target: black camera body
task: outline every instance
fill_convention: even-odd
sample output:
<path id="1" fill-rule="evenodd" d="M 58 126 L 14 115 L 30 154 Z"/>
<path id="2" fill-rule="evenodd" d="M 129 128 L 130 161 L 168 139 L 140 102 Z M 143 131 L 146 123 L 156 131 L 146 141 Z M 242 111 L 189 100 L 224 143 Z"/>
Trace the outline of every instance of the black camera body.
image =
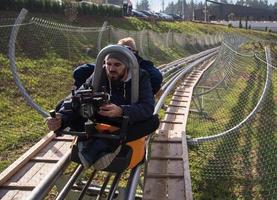
<path id="1" fill-rule="evenodd" d="M 101 92 L 95 92 L 92 87 L 87 87 L 85 86 L 83 90 L 72 91 L 72 96 L 70 100 L 65 102 L 64 104 L 65 110 L 67 110 L 72 111 L 77 113 L 81 116 L 87 119 L 93 119 L 95 115 L 99 110 L 99 107 L 103 105 L 104 104 L 110 103 L 110 94 L 105 91 L 107 90 L 103 87 Z"/>

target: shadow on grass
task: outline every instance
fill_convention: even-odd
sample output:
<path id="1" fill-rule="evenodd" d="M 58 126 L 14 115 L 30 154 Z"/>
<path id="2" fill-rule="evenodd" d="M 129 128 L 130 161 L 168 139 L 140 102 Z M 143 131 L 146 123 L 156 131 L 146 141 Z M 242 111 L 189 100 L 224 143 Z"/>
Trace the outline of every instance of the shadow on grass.
<path id="1" fill-rule="evenodd" d="M 244 166 L 248 166 L 250 161 L 246 158 L 243 162 L 244 156 L 248 156 L 249 152 L 251 148 L 251 141 L 249 136 L 245 136 L 240 132 L 245 130 L 238 130 L 231 135 L 218 142 L 217 147 L 214 141 L 212 144 L 215 149 L 212 153 L 206 165 L 203 166 L 201 170 L 201 175 L 202 180 L 199 181 L 197 191 L 193 191 L 200 193 L 199 199 L 236 199 L 238 194 L 237 195 L 237 190 L 241 190 L 241 188 L 236 188 L 238 187 L 236 181 L 238 181 L 233 178 L 242 172 L 237 169 L 242 161 Z M 255 70 L 251 72 L 250 76 L 243 91 L 240 94 L 236 106 L 232 108 L 231 113 L 230 121 L 225 125 L 226 129 L 232 127 L 241 122 L 248 113 L 248 110 L 246 109 L 247 105 L 257 103 L 257 91 L 260 91 L 260 89 L 257 85 L 262 85 L 257 80 L 257 76 L 259 73 L 259 69 L 255 67 Z M 241 150 L 240 146 L 246 144 L 247 149 L 243 149 L 244 154 L 241 154 Z M 252 131 L 250 127 L 247 127 L 248 131 Z M 250 172 L 245 171 L 244 174 L 250 174 Z M 248 189 L 244 191 L 245 195 L 249 190 Z M 238 177 L 243 179 L 245 177 Z M 250 197 L 246 197 L 247 200 Z M 248 170 L 247 167 L 244 169 Z M 253 95 L 253 98 L 250 96 Z"/>
<path id="2" fill-rule="evenodd" d="M 257 137 L 258 143 L 257 152 L 258 160 L 256 168 L 257 168 L 257 174 L 258 180 L 260 187 L 257 187 L 257 189 L 260 194 L 260 199 L 277 199 L 276 185 L 277 175 L 277 169 L 276 171 L 277 163 L 277 153 L 276 155 L 277 145 L 276 137 L 277 131 L 277 125 L 276 106 L 276 102 L 274 102 L 274 93 L 273 86 L 271 85 L 259 117 L 257 132 Z"/>

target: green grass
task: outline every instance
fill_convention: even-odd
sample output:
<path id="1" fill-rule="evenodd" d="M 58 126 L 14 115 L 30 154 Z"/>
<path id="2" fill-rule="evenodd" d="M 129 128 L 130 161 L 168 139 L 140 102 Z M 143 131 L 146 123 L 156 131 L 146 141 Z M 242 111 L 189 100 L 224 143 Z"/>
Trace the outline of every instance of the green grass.
<path id="1" fill-rule="evenodd" d="M 76 65 L 81 62 L 93 62 L 94 60 L 85 56 L 81 56 L 84 47 L 88 40 L 87 36 L 73 35 L 70 39 L 72 42 L 70 59 L 67 52 L 58 45 L 63 45 L 66 37 L 66 33 L 59 38 L 50 38 L 40 41 L 44 33 L 43 31 L 35 30 L 37 34 L 31 41 L 26 37 L 27 42 L 18 43 L 17 48 L 24 50 L 23 45 L 25 48 L 24 54 L 17 56 L 17 65 L 20 78 L 28 92 L 41 107 L 45 110 L 49 110 L 53 108 L 57 102 L 69 93 L 72 83 L 72 72 Z M 2 171 L 34 144 L 48 131 L 44 123 L 44 119 L 25 102 L 14 83 L 7 58 L 5 57 L 6 51 L 0 55 L 0 136 L 0 172 Z M 276 40 L 277 34 L 263 32 L 242 30 L 216 25 L 206 25 L 189 22 L 156 22 L 140 20 L 135 18 L 125 18 L 87 17 L 81 16 L 71 25 L 84 26 L 101 26 L 106 19 L 113 27 L 117 27 L 135 31 L 144 29 L 167 33 L 169 30 L 182 33 L 190 38 L 193 36 L 201 36 L 232 32 L 236 33 L 249 34 L 262 39 Z M 147 48 L 147 56 L 158 65 L 204 50 L 203 47 L 188 45 L 182 46 L 175 44 L 168 48 L 157 45 L 152 41 L 148 50 Z M 225 93 L 229 107 L 223 120 L 221 111 L 213 113 L 215 120 L 221 120 L 222 129 L 229 123 L 234 113 L 231 109 L 237 105 L 239 100 L 231 94 Z M 203 120 L 197 116 L 196 122 L 204 125 L 189 127 L 189 134 L 193 136 L 200 136 L 207 135 L 211 132 L 202 132 L 206 129 L 212 131 L 217 130 L 214 126 L 212 121 Z M 199 165 L 200 160 L 196 159 L 191 165 L 193 180 L 201 184 L 201 171 L 203 167 L 209 165 L 208 160 Z M 63 16 L 54 14 L 50 16 L 44 14 L 32 13 L 30 15 L 57 21 L 61 23 L 66 22 Z M 201 149 L 191 149 L 191 157 L 196 158 L 202 154 Z M 195 199 L 204 198 L 200 192 L 204 192 L 194 185 Z M 8 12 L 2 11 L 0 16 L 9 17 L 14 17 L 17 13 Z M 226 191 L 224 187 L 220 185 L 217 189 L 217 193 L 223 197 Z M 89 41 L 95 41 L 97 37 L 96 34 Z M 242 91 L 248 85 L 244 84 L 240 88 Z M 164 114 L 162 110 L 160 118 Z M 40 46 L 44 48 L 35 48 Z M 91 48 L 95 49 L 96 45 Z M 33 48 L 30 44 L 34 44 Z"/>
<path id="2" fill-rule="evenodd" d="M 13 81 L 11 72 L 8 67 L 8 63 L 6 58 L 0 54 L 0 60 L 3 65 L 0 71 L 0 75 L 1 79 L 0 88 L 1 93 L 0 98 L 0 133 L 1 137 L 0 141 L 0 172 L 6 167 L 28 148 L 40 139 L 48 131 L 41 116 L 33 109 L 27 105 Z M 28 92 L 33 98 L 37 104 L 41 106 L 45 111 L 52 109 L 59 100 L 63 98 L 68 92 L 72 84 L 71 78 L 72 68 L 68 62 L 61 59 L 51 58 L 46 59 L 32 60 L 28 59 L 18 58 L 18 70 L 21 80 Z"/>
<path id="3" fill-rule="evenodd" d="M 273 74 L 272 84 L 268 92 L 267 99 L 263 105 L 263 109 L 256 116 L 253 120 L 247 123 L 240 130 L 236 131 L 229 137 L 216 141 L 190 148 L 189 154 L 190 160 L 190 169 L 192 180 L 194 199 L 273 199 L 277 198 L 272 189 L 273 180 L 277 175 L 274 171 L 276 164 L 276 118 L 277 114 L 276 104 L 277 100 L 276 95 L 276 70 Z M 215 92 L 208 97 L 215 100 L 205 100 L 204 110 L 208 111 L 208 118 L 194 114 L 190 114 L 187 126 L 187 133 L 193 137 L 198 137 L 216 134 L 232 128 L 244 119 L 252 110 L 257 103 L 264 85 L 265 77 L 265 65 L 260 65 L 257 67 L 250 62 L 245 67 L 240 69 L 240 73 L 238 77 L 234 79 L 226 92 L 220 92 L 222 98 L 215 102 L 216 96 Z"/>

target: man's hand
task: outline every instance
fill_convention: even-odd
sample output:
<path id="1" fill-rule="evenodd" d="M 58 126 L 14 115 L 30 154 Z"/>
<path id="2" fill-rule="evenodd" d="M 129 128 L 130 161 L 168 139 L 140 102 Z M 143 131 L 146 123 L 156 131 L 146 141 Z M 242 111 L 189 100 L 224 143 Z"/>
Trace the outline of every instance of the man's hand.
<path id="1" fill-rule="evenodd" d="M 121 107 L 118 106 L 114 104 L 105 104 L 100 107 L 99 108 L 100 111 L 98 113 L 103 116 L 108 117 L 121 117 L 123 112 Z"/>
<path id="2" fill-rule="evenodd" d="M 46 119 L 46 122 L 48 127 L 51 131 L 55 131 L 59 129 L 61 126 L 62 122 L 61 118 L 61 114 L 60 113 L 56 113 L 56 117 L 55 118 L 49 117 Z"/>

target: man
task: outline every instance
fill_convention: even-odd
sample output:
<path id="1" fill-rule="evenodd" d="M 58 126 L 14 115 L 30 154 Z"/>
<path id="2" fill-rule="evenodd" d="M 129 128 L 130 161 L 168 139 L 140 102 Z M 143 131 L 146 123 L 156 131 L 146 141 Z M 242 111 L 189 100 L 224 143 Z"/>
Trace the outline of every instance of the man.
<path id="1" fill-rule="evenodd" d="M 149 75 L 143 70 L 139 69 L 139 99 L 137 103 L 131 105 L 131 72 L 129 68 L 130 66 L 127 57 L 119 53 L 112 53 L 105 56 L 104 73 L 104 78 L 101 82 L 100 86 L 105 86 L 111 97 L 111 103 L 100 106 L 97 114 L 95 118 L 98 122 L 105 121 L 117 121 L 124 116 L 129 116 L 129 124 L 127 131 L 126 142 L 136 140 L 145 136 L 155 131 L 159 125 L 159 121 L 158 117 L 153 115 L 154 107 L 154 98 L 150 84 Z M 104 139 L 93 139 L 80 143 L 79 147 L 79 157 L 82 163 L 86 168 L 97 162 L 102 152 L 109 152 L 105 156 L 114 155 L 109 157 L 108 161 L 103 168 L 109 165 L 116 155 L 113 152 L 119 153 L 118 145 Z M 54 131 L 61 128 L 70 127 L 74 130 L 80 131 L 84 130 L 84 125 L 85 119 L 72 112 L 66 112 L 64 106 L 62 106 L 58 113 L 56 118 L 47 117 L 47 124 L 50 130 Z M 91 84 L 94 74 L 87 80 L 87 84 Z"/>
<path id="2" fill-rule="evenodd" d="M 123 16 L 127 16 L 128 8 L 128 1 L 127 0 L 123 0 Z"/>
<path id="3" fill-rule="evenodd" d="M 127 5 L 128 9 L 127 7 L 128 12 L 127 10 L 128 16 L 132 16 L 132 11 L 133 7 L 132 6 L 132 2 L 129 0 L 128 1 L 128 7 Z"/>
<path id="4" fill-rule="evenodd" d="M 149 73 L 150 77 L 151 85 L 153 93 L 154 95 L 158 92 L 161 87 L 162 82 L 163 78 L 161 72 L 154 65 L 152 61 L 146 60 L 139 56 L 134 39 L 130 37 L 125 37 L 127 38 L 120 39 L 118 42 L 119 45 L 127 46 L 134 54 L 136 57 L 138 62 L 141 69 L 143 69 Z M 86 64 L 79 66 L 74 70 L 73 75 L 74 81 L 75 79 L 74 85 L 78 88 L 82 86 L 86 79 L 90 77 L 90 76 L 93 72 L 95 67 L 95 65 L 91 64 Z"/>

